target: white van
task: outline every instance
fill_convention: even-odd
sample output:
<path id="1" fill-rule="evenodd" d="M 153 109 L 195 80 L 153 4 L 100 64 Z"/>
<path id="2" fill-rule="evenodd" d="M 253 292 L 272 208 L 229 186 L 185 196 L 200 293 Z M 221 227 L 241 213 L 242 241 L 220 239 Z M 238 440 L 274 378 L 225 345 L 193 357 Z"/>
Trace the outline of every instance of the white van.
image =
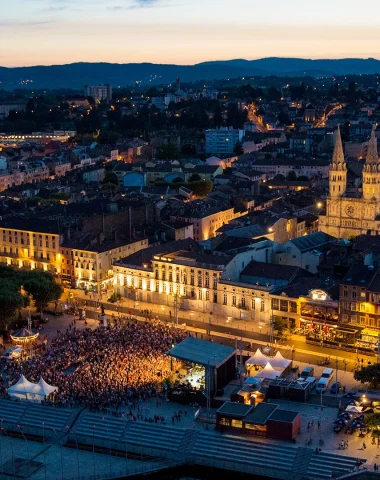
<path id="1" fill-rule="evenodd" d="M 331 379 L 333 375 L 333 369 L 331 368 L 328 368 L 324 369 L 322 374 L 321 377 L 322 378 L 326 378 Z"/>
<path id="2" fill-rule="evenodd" d="M 316 387 L 316 392 L 320 393 L 320 392 L 324 393 L 327 390 L 330 379 L 328 378 L 324 378 L 322 377 L 318 382 L 317 386 Z"/>

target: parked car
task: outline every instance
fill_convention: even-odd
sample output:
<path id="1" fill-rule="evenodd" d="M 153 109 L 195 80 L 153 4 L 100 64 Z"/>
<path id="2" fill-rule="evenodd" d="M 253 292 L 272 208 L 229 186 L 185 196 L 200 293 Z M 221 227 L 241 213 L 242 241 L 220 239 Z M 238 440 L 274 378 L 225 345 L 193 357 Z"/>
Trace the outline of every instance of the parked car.
<path id="1" fill-rule="evenodd" d="M 331 387 L 330 389 L 330 393 L 332 394 L 336 394 L 339 393 L 342 387 L 341 383 L 339 382 L 334 382 Z"/>

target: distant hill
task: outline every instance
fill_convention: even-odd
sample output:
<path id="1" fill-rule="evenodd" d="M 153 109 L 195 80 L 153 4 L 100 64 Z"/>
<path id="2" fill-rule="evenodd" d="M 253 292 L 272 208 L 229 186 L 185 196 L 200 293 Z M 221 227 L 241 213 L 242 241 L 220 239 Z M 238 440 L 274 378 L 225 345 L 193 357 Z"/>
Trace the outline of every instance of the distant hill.
<path id="1" fill-rule="evenodd" d="M 205 62 L 189 66 L 142 63 L 115 64 L 105 63 L 76 63 L 63 65 L 23 67 L 12 68 L 0 67 L 0 88 L 8 89 L 21 88 L 68 88 L 81 89 L 84 84 L 97 84 L 110 83 L 115 87 L 119 86 L 133 85 L 137 80 L 150 85 L 174 82 L 176 77 L 180 77 L 183 82 L 231 78 L 256 75 L 299 76 L 307 75 L 311 76 L 355 74 L 373 74 L 380 73 L 380 61 L 372 58 L 366 59 L 346 59 L 316 60 L 292 58 L 281 58 L 273 57 L 249 61 L 241 59 Z M 33 81 L 27 84 L 26 80 Z"/>

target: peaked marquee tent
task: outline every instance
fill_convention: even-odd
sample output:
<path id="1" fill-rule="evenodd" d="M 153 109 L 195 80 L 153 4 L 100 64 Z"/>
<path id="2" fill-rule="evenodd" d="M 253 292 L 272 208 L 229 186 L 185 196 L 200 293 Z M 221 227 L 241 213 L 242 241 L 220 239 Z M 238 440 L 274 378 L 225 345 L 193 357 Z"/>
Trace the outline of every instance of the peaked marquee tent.
<path id="1" fill-rule="evenodd" d="M 272 367 L 284 368 L 284 369 L 288 368 L 292 361 L 290 360 L 285 359 L 279 351 L 278 351 L 274 357 L 269 359 L 269 363 L 270 363 Z"/>
<path id="2" fill-rule="evenodd" d="M 270 360 L 270 358 L 263 354 L 259 348 L 258 348 L 254 355 L 249 358 L 246 362 L 246 365 L 252 365 L 265 366 Z"/>
<path id="3" fill-rule="evenodd" d="M 27 380 L 24 375 L 21 375 L 20 379 L 14 385 L 9 388 L 8 389 L 8 394 L 12 396 L 14 396 L 18 398 L 28 399 L 28 395 L 33 395 L 33 391 L 36 386 L 37 385 Z"/>
<path id="4" fill-rule="evenodd" d="M 57 389 L 57 387 L 48 385 L 41 376 L 38 384 L 33 383 L 27 380 L 24 375 L 21 375 L 20 379 L 12 386 L 8 388 L 8 394 L 14 397 L 26 400 L 35 401 L 41 401 L 47 396 Z"/>
<path id="5" fill-rule="evenodd" d="M 280 378 L 283 371 L 279 370 L 275 370 L 269 362 L 268 362 L 262 370 L 256 375 L 255 374 L 255 378 L 272 379 Z"/>

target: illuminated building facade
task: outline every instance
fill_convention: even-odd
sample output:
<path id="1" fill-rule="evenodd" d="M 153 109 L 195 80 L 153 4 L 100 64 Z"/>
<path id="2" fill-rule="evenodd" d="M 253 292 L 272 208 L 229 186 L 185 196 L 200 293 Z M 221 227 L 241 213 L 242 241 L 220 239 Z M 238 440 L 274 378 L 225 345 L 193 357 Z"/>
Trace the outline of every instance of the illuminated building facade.
<path id="1" fill-rule="evenodd" d="M 377 148 L 377 139 L 373 128 L 368 145 L 366 160 L 362 175 L 362 194 L 358 191 L 353 194 L 347 192 L 347 165 L 345 161 L 340 131 L 338 130 L 334 151 L 329 173 L 329 194 L 326 204 L 326 215 L 319 217 L 319 230 L 339 238 L 349 238 L 368 233 L 375 235 L 380 233 L 380 161 Z"/>
<path id="2" fill-rule="evenodd" d="M 58 227 L 48 222 L 32 222 L 36 225 L 28 225 L 28 221 L 22 219 L 15 221 L 3 221 L 0 227 L 0 261 L 6 264 L 18 268 L 46 270 L 55 275 L 61 274 L 61 265 L 62 261 L 60 249 L 60 245 L 62 238 Z M 20 227 L 25 224 L 25 228 Z"/>

